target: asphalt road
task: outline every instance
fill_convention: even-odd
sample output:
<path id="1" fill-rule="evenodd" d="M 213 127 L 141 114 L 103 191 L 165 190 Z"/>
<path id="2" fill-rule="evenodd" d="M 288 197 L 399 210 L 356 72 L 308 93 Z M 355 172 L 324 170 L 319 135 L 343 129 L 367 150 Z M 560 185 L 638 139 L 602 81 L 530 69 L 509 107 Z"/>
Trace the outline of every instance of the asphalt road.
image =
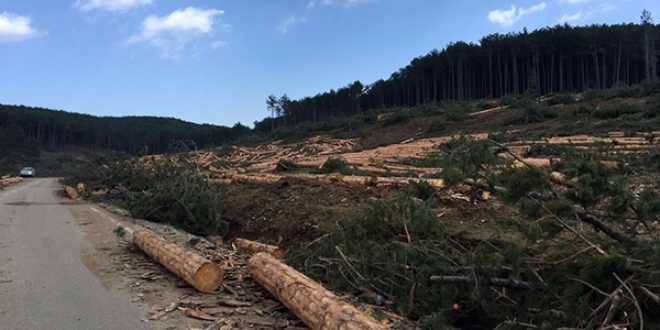
<path id="1" fill-rule="evenodd" d="M 150 329 L 149 325 L 140 321 L 140 314 L 128 295 L 114 290 L 104 288 L 99 279 L 87 269 L 81 260 L 81 251 L 92 248 L 80 229 L 75 223 L 68 207 L 59 203 L 53 192 L 58 185 L 54 179 L 36 178 L 0 192 L 0 330 L 61 329 L 79 329 L 83 330 L 102 329 Z"/>

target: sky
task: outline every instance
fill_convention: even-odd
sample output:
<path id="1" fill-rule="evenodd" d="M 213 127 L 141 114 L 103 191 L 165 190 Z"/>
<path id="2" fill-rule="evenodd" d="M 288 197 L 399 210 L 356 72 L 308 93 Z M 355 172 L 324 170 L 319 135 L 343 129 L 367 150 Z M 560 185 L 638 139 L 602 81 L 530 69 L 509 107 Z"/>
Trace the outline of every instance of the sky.
<path id="1" fill-rule="evenodd" d="M 303 0 L 0 0 L 0 103 L 31 106 L 104 116 L 154 116 L 173 117 L 192 122 L 231 126 L 238 122 L 251 127 L 253 122 L 267 117 L 266 99 L 271 94 L 297 99 L 340 88 L 357 80 L 366 85 L 387 77 L 417 57 L 456 41 L 477 42 L 484 35 L 536 29 L 566 22 L 572 25 L 607 24 L 639 22 L 641 10 L 648 9 L 660 23 L 660 0 L 650 0 Z"/>

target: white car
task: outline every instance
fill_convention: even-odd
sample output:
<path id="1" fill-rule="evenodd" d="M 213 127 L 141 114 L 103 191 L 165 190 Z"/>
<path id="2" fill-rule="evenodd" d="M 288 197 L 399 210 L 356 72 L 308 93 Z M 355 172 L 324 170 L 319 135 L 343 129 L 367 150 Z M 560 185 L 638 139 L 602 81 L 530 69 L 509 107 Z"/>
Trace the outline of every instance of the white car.
<path id="1" fill-rule="evenodd" d="M 21 170 L 20 175 L 22 177 L 35 177 L 36 175 L 36 171 L 31 167 L 26 167 Z"/>

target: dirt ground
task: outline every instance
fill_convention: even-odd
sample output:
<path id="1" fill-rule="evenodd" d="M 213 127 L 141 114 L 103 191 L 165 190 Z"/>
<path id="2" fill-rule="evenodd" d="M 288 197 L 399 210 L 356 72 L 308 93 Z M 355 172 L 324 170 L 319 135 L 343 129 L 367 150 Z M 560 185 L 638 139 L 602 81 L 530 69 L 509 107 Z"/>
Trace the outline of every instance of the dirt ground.
<path id="1" fill-rule="evenodd" d="M 286 249 L 300 247 L 331 231 L 336 222 L 347 217 L 360 215 L 377 200 L 394 194 L 396 189 L 384 189 L 344 183 L 327 183 L 316 181 L 293 179 L 284 179 L 274 184 L 264 185 L 231 185 L 225 207 L 224 217 L 231 223 L 227 239 L 239 237 L 277 245 Z"/>

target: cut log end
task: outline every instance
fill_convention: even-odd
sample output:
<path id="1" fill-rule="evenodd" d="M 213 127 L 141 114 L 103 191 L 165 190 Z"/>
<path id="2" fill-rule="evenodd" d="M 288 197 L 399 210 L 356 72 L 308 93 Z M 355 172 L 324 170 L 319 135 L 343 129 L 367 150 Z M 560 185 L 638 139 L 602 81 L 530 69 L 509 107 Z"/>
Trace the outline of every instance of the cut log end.
<path id="1" fill-rule="evenodd" d="M 164 266 L 173 273 L 181 278 L 190 284 L 200 292 L 211 292 L 217 289 L 220 285 L 223 279 L 223 272 L 220 266 L 201 256 L 174 243 L 169 242 L 156 234 L 148 230 L 139 230 L 134 232 L 133 237 L 133 242 L 147 254 Z"/>
<path id="2" fill-rule="evenodd" d="M 197 269 L 194 275 L 195 288 L 202 292 L 206 293 L 215 291 L 221 284 L 223 280 L 223 272 L 221 268 L 216 264 L 212 262 L 207 262 Z"/>
<path id="3" fill-rule="evenodd" d="M 78 198 L 78 191 L 72 187 L 68 186 L 66 188 L 65 186 L 65 191 L 70 198 L 75 200 L 76 199 Z"/>

